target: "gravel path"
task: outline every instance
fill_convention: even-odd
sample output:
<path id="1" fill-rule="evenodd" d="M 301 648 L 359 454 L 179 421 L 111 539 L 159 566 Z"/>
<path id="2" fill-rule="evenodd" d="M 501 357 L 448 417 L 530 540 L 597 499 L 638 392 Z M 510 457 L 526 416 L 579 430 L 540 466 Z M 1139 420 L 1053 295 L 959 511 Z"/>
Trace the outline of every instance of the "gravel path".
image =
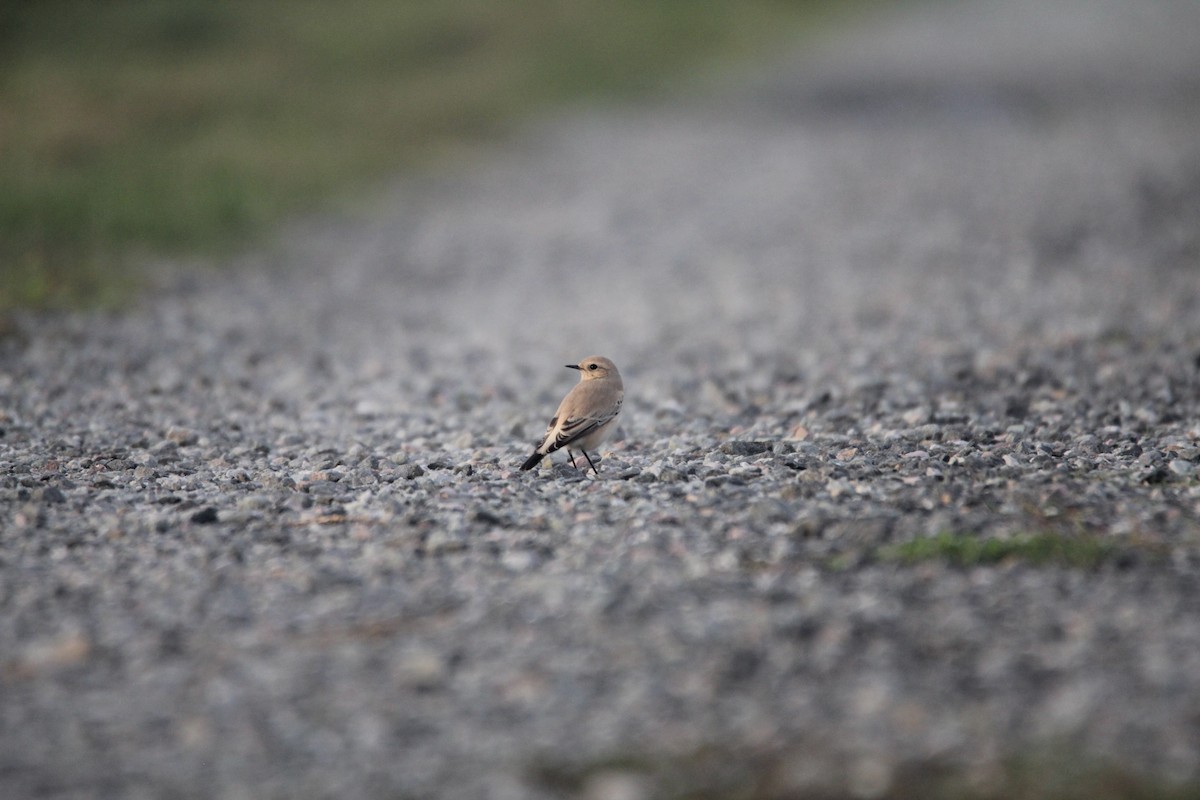
<path id="1" fill-rule="evenodd" d="M 402 183 L 370 221 L 298 223 L 283 245 L 229 271 L 175 283 L 127 315 L 27 318 L 0 341 L 0 796 L 7 798 L 645 798 L 678 796 L 903 796 L 948 771 L 981 792 L 996 791 L 1010 766 L 1049 758 L 1050 775 L 1125 775 L 1153 786 L 1200 779 L 1200 3 L 1015 0 L 917 5 L 714 93 L 663 107 L 578 112 L 547 123 L 451 174 Z M 517 471 L 574 375 L 560 366 L 597 352 L 614 358 L 627 383 L 623 426 L 594 480 L 562 463 Z M 1059 536 L 1089 563 L 897 561 L 897 545 L 942 534 L 998 538 Z"/>

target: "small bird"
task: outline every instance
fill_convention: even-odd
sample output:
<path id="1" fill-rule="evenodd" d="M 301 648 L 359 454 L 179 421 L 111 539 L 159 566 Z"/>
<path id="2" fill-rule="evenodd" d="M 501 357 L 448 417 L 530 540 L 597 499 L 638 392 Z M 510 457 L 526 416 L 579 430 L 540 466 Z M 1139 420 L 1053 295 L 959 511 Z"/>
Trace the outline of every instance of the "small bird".
<path id="1" fill-rule="evenodd" d="M 534 452 L 522 465 L 521 470 L 529 470 L 538 464 L 547 454 L 566 447 L 573 467 L 575 463 L 573 451 L 581 452 L 596 475 L 599 471 L 586 451 L 593 450 L 611 434 L 623 401 L 623 382 L 615 365 L 610 359 L 600 356 L 590 356 L 578 364 L 565 366 L 580 371 L 580 380 L 563 399 L 548 426 L 544 437 Z"/>

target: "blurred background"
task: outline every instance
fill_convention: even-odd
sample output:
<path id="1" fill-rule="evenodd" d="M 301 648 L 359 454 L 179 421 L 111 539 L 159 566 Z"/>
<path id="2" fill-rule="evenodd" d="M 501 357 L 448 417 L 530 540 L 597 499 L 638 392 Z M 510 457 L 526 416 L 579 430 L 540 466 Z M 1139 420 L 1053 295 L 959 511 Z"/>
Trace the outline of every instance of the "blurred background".
<path id="1" fill-rule="evenodd" d="M 362 196 L 401 170 L 437 168 L 479 141 L 494 140 L 529 115 L 562 103 L 683 90 L 717 68 L 757 57 L 880 2 L 866 0 L 605 0 L 348 0 L 334 4 L 310 0 L 9 0 L 0 11 L 0 309 L 115 305 L 129 299 L 156 257 L 215 256 L 255 241 L 286 216 Z"/>

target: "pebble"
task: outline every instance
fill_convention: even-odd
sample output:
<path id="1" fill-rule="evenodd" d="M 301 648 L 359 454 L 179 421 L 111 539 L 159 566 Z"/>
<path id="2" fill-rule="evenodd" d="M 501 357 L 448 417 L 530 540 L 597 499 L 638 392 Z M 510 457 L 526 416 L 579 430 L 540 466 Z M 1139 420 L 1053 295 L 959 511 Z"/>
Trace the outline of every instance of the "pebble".
<path id="1" fill-rule="evenodd" d="M 434 650 L 422 647 L 407 650 L 401 654 L 391 669 L 392 680 L 402 688 L 427 691 L 435 689 L 443 685 L 448 677 L 446 665 L 441 655 Z"/>
<path id="2" fill-rule="evenodd" d="M 198 434 L 194 431 L 187 428 L 176 426 L 172 426 L 166 430 L 165 437 L 168 443 L 180 446 L 188 446 L 196 444 L 198 440 Z"/>
<path id="3" fill-rule="evenodd" d="M 218 522 L 218 510 L 210 505 L 195 512 L 190 516 L 190 520 L 194 523 L 199 524 L 210 524 Z"/>
<path id="4" fill-rule="evenodd" d="M 1169 462 L 1168 467 L 1172 473 L 1181 476 L 1189 476 L 1193 474 L 1195 470 L 1195 466 L 1192 462 L 1177 458 Z"/>
<path id="5" fill-rule="evenodd" d="M 419 478 L 425 474 L 425 469 L 416 464 L 405 464 L 398 467 L 396 472 L 399 477 L 409 480 Z"/>
<path id="6" fill-rule="evenodd" d="M 654 786 L 646 776 L 628 770 L 606 769 L 589 776 L 586 780 L 580 796 L 582 800 L 648 800 L 653 796 Z"/>

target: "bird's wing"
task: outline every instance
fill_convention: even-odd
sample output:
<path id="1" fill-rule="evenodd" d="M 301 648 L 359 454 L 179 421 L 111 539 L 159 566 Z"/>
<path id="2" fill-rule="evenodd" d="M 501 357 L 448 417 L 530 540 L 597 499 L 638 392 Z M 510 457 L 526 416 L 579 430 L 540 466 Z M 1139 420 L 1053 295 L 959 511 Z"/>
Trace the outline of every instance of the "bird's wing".
<path id="1" fill-rule="evenodd" d="M 619 396 L 614 404 L 599 414 L 579 417 L 568 417 L 555 431 L 553 424 L 547 436 L 553 435 L 553 440 L 547 449 L 547 453 L 557 450 L 583 438 L 612 420 L 619 414 L 623 400 L 623 396 Z"/>

